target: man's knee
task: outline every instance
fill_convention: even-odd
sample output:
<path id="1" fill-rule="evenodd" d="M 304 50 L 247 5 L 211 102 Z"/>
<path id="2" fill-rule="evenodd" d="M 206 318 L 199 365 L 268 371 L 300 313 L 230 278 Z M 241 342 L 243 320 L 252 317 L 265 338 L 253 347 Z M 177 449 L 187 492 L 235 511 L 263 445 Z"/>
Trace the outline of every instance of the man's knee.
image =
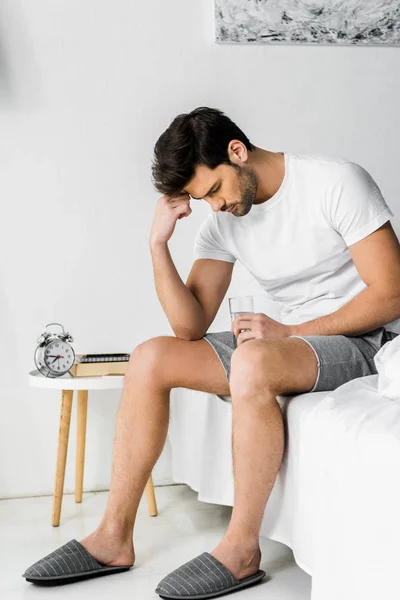
<path id="1" fill-rule="evenodd" d="M 125 379 L 135 378 L 140 372 L 141 376 L 147 375 L 156 376 L 161 372 L 160 366 L 167 353 L 170 351 L 172 345 L 176 339 L 172 336 L 159 336 L 154 338 L 151 338 L 141 343 L 132 351 L 126 371 Z"/>
<path id="2" fill-rule="evenodd" d="M 273 392 L 279 393 L 280 384 L 284 362 L 284 358 L 282 354 L 282 350 L 279 345 L 275 340 L 249 340 L 240 345 L 232 354 L 231 365 L 230 385 L 233 395 L 240 396 L 248 396 L 258 390 L 264 390 L 268 389 Z"/>

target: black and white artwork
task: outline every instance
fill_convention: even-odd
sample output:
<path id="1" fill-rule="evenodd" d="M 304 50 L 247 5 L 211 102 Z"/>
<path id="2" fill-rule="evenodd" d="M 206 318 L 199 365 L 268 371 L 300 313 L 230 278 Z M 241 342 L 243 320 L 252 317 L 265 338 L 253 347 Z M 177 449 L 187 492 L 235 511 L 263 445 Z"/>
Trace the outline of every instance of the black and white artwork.
<path id="1" fill-rule="evenodd" d="M 287 44 L 304 43 L 355 45 L 400 45 L 400 0 L 215 0 L 216 32 L 216 41 L 222 43 L 283 43 Z"/>

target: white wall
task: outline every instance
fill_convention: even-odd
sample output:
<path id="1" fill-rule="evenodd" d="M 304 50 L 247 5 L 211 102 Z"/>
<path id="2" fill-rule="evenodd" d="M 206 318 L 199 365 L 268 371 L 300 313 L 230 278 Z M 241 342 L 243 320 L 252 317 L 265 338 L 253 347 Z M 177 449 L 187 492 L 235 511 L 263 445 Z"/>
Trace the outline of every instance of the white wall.
<path id="1" fill-rule="evenodd" d="M 130 352 L 139 343 L 151 337 L 172 333 L 154 290 L 148 236 L 158 195 L 151 186 L 150 171 L 154 142 L 176 115 L 202 105 L 221 108 L 260 146 L 275 151 L 324 152 L 348 157 L 366 167 L 376 179 L 396 216 L 393 225 L 399 231 L 399 196 L 398 158 L 400 88 L 398 80 L 400 48 L 312 46 L 216 45 L 213 40 L 213 0 L 156 0 L 138 3 L 127 1 L 79 0 L 3 0 L 0 10 L 0 192 L 2 217 L 0 223 L 1 276 L 0 301 L 1 345 L 0 498 L 52 493 L 60 402 L 58 393 L 31 388 L 27 384 L 37 338 L 48 322 L 61 322 L 75 338 L 75 352 Z M 89 401 L 85 490 L 107 489 L 110 477 L 112 444 L 120 392 L 94 392 Z M 210 209 L 206 203 L 196 202 L 191 217 L 180 221 L 169 247 L 184 280 L 190 269 L 193 236 Z M 65 491 L 74 490 L 75 413 L 74 405 Z M 170 482 L 168 442 L 153 472 L 155 484 Z M 225 302 L 211 330 L 230 328 Z"/>

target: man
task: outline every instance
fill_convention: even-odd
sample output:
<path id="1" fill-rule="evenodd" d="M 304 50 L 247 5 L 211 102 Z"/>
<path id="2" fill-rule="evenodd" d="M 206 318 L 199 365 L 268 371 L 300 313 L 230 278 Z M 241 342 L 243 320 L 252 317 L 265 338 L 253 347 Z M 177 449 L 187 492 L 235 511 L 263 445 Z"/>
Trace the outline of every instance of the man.
<path id="1" fill-rule="evenodd" d="M 213 597 L 225 589 L 244 587 L 261 580 L 266 573 L 260 569 L 259 532 L 266 505 L 280 467 L 284 448 L 284 430 L 280 408 L 275 396 L 333 389 L 351 379 L 376 373 L 373 357 L 382 345 L 398 334 L 388 331 L 400 314 L 400 246 L 389 221 L 393 216 L 373 179 L 362 167 L 346 159 L 270 151 L 254 146 L 237 126 L 219 110 L 202 107 L 176 117 L 156 143 L 153 170 L 154 184 L 162 195 L 157 205 L 149 239 L 157 293 L 176 337 L 162 336 L 143 342 L 131 353 L 117 420 L 110 496 L 101 522 L 93 533 L 80 542 L 72 540 L 28 569 L 23 576 L 36 583 L 67 581 L 127 569 L 134 564 L 133 532 L 137 508 L 150 473 L 162 451 L 168 430 L 170 390 L 178 386 L 232 397 L 235 499 L 230 522 L 220 545 L 177 568 L 160 582 L 155 592 L 165 598 Z M 282 308 L 282 323 L 263 314 L 245 315 L 234 320 L 231 332 L 206 333 L 228 289 L 235 261 L 239 259 Z M 186 284 L 180 278 L 167 247 L 178 220 L 191 215 L 190 198 L 204 199 L 213 209 L 200 228 L 195 241 L 195 260 Z M 232 331 L 238 337 L 236 350 Z"/>

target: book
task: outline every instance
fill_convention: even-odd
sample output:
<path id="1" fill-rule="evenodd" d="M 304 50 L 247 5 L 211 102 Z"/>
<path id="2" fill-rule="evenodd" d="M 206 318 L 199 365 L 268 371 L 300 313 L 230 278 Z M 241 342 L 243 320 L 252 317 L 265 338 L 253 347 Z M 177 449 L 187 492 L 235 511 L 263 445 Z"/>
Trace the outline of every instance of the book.
<path id="1" fill-rule="evenodd" d="M 115 353 L 111 354 L 92 354 L 78 355 L 80 360 L 76 362 L 84 363 L 113 362 L 129 361 L 130 354 L 125 353 Z"/>
<path id="2" fill-rule="evenodd" d="M 113 353 L 111 354 L 84 354 L 76 355 L 75 362 L 69 371 L 72 376 L 77 377 L 83 377 L 111 375 L 125 375 L 127 366 L 131 355 L 127 353 Z"/>

